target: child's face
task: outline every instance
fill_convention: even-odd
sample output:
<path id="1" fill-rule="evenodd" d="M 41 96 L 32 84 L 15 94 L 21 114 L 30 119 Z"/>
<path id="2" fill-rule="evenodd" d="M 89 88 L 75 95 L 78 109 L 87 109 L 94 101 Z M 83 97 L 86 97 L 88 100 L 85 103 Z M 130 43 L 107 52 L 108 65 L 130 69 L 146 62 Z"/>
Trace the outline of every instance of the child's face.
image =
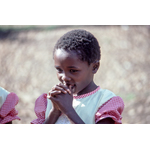
<path id="1" fill-rule="evenodd" d="M 57 49 L 54 54 L 54 59 L 55 67 L 57 70 L 57 75 L 60 82 L 65 83 L 66 83 L 67 86 L 69 86 L 71 85 L 74 94 L 79 94 L 80 91 L 83 95 L 84 93 L 85 95 L 87 88 L 90 89 L 90 85 L 93 85 L 90 83 L 93 83 L 93 74 L 92 69 L 93 71 L 93 66 L 92 64 L 90 65 L 86 62 L 81 61 L 74 52 L 67 52 L 64 50 Z"/>

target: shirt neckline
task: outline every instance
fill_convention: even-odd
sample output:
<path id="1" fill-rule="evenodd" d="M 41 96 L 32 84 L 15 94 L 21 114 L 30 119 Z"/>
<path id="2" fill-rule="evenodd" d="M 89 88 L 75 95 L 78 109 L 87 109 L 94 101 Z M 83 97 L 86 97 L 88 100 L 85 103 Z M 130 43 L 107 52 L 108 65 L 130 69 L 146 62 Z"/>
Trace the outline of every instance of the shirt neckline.
<path id="1" fill-rule="evenodd" d="M 74 99 L 79 99 L 87 97 L 97 92 L 100 88 L 100 86 L 98 86 L 95 90 L 85 94 L 77 96 L 73 96 Z"/>

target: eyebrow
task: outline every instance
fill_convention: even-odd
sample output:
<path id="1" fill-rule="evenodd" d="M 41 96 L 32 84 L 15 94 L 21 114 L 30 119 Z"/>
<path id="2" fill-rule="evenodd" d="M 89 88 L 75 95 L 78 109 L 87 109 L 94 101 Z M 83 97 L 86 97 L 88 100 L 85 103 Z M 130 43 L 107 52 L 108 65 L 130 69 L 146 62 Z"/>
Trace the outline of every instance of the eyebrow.
<path id="1" fill-rule="evenodd" d="M 73 66 L 68 66 L 68 68 L 76 68 L 77 70 L 77 67 Z"/>
<path id="2" fill-rule="evenodd" d="M 66 68 L 70 68 L 79 69 L 77 67 L 73 66 L 69 66 Z M 55 68 L 60 68 L 60 66 L 55 66 Z"/>

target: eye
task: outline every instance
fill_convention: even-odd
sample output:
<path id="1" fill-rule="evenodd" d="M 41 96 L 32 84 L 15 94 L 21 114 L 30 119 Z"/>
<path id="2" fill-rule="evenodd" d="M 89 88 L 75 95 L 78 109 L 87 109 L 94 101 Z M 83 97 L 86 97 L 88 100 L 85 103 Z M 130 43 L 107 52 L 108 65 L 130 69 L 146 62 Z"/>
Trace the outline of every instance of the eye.
<path id="1" fill-rule="evenodd" d="M 58 68 L 56 68 L 56 69 L 58 73 L 62 73 L 62 69 Z"/>
<path id="2" fill-rule="evenodd" d="M 70 69 L 71 74 L 72 73 L 74 73 L 78 72 L 78 70 L 72 69 Z"/>

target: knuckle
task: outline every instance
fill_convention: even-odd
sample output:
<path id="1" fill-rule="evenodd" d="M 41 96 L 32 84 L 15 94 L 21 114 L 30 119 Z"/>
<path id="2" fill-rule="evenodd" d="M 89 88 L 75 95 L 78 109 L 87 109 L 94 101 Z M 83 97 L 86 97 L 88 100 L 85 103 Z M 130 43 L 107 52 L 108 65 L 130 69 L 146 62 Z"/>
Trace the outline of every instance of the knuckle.
<path id="1" fill-rule="evenodd" d="M 56 90 L 57 86 L 56 84 L 55 86 L 53 86 L 52 90 Z"/>
<path id="2" fill-rule="evenodd" d="M 61 84 L 63 83 L 58 83 L 59 86 L 63 85 Z"/>

